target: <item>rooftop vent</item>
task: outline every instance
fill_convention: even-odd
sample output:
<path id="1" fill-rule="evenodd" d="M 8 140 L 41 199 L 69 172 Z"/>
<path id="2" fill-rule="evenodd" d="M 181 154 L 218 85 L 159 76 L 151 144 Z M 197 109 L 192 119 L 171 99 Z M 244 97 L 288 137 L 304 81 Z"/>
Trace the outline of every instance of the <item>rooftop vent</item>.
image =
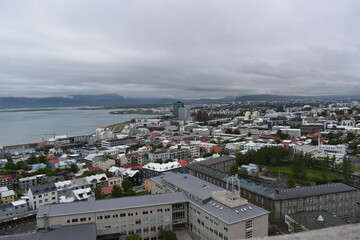
<path id="1" fill-rule="evenodd" d="M 237 210 L 234 211 L 238 214 L 239 214 L 239 211 Z"/>

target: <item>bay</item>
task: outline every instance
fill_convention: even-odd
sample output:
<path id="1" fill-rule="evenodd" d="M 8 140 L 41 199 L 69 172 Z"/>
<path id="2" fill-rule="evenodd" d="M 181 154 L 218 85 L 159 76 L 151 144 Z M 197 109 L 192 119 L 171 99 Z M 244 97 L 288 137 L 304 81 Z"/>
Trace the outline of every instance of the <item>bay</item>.
<path id="1" fill-rule="evenodd" d="M 129 121 L 134 118 L 153 118 L 158 116 L 156 115 L 134 114 L 109 114 L 110 111 L 114 111 L 114 109 L 79 110 L 80 107 L 65 107 L 61 108 L 53 108 L 45 110 L 22 109 L 26 111 L 21 111 L 18 109 L 12 109 L 8 111 L 4 110 L 0 113 L 0 146 L 8 146 L 28 143 L 39 142 L 45 137 L 48 137 L 56 135 L 78 136 L 91 134 L 95 132 L 96 128 L 103 127 L 122 122 Z"/>

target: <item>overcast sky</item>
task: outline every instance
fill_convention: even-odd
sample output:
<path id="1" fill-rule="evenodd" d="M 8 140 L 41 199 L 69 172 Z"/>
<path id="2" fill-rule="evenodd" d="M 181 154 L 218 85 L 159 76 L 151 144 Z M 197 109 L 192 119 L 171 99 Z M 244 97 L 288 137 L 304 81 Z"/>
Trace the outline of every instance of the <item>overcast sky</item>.
<path id="1" fill-rule="evenodd" d="M 266 94 L 299 95 L 327 95 L 360 93 L 360 0 L 337 1 L 325 0 L 260 0 L 225 0 L 82 0 L 26 1 L 0 0 L 0 96 L 22 96 L 31 97 L 62 96 L 76 94 L 92 94 L 115 93 L 128 97 L 169 97 L 184 98 L 221 97 L 233 95 Z"/>

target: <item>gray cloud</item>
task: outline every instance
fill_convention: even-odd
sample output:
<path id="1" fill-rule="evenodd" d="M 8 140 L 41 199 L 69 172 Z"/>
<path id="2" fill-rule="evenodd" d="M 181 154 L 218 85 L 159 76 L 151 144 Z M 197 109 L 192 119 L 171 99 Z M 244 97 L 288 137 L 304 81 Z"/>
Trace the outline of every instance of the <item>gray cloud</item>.
<path id="1" fill-rule="evenodd" d="M 0 1 L 0 96 L 60 96 L 72 94 L 86 94 L 115 93 L 129 97 L 176 97 L 187 98 L 268 93 L 275 94 L 317 95 L 359 93 L 360 63 L 360 31 L 358 27 L 360 2 L 356 0 L 340 1 L 317 0 L 313 1 L 277 0 L 268 1 L 252 0 L 245 1 L 197 0 L 192 1 L 182 0 L 127 0 L 123 1 L 107 0 L 28 1 L 20 3 L 15 1 Z"/>

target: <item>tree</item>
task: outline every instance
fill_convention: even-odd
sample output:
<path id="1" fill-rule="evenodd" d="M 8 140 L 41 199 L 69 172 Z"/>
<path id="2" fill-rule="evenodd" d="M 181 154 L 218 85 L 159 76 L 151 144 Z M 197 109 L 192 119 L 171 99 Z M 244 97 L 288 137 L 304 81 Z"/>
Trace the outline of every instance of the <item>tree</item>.
<path id="1" fill-rule="evenodd" d="M 26 163 L 24 161 L 20 161 L 15 164 L 16 169 L 25 169 L 26 167 Z"/>
<path id="2" fill-rule="evenodd" d="M 351 161 L 348 159 L 344 157 L 343 160 L 342 166 L 342 170 L 344 178 L 344 181 L 348 183 L 349 182 L 351 181 L 351 177 L 352 169 L 351 171 L 352 166 Z"/>
<path id="3" fill-rule="evenodd" d="M 140 235 L 138 234 L 133 233 L 131 234 L 126 236 L 125 239 L 126 240 L 141 240 L 142 239 Z"/>
<path id="4" fill-rule="evenodd" d="M 37 163 L 37 159 L 34 153 L 32 154 L 31 155 L 27 160 L 28 165 L 29 164 L 33 164 Z"/>
<path id="5" fill-rule="evenodd" d="M 233 164 L 232 166 L 231 164 L 230 170 L 230 174 L 233 175 L 237 174 L 238 172 L 238 165 L 237 164 Z"/>
<path id="6" fill-rule="evenodd" d="M 12 162 L 8 162 L 4 165 L 4 169 L 9 170 L 15 170 L 16 169 L 16 165 Z"/>
<path id="7" fill-rule="evenodd" d="M 102 193 L 101 187 L 98 183 L 95 188 L 95 196 L 96 200 L 102 199 L 106 196 Z"/>
<path id="8" fill-rule="evenodd" d="M 291 178 L 289 178 L 287 182 L 287 187 L 290 188 L 294 188 L 296 185 L 295 180 Z"/>
<path id="9" fill-rule="evenodd" d="M 122 195 L 122 190 L 118 185 L 114 185 L 111 193 L 111 197 L 114 198 L 122 197 L 123 193 Z"/>
<path id="10" fill-rule="evenodd" d="M 40 163 L 44 163 L 45 165 L 46 161 L 46 157 L 45 156 L 41 154 L 38 158 L 38 162 Z"/>
<path id="11" fill-rule="evenodd" d="M 248 176 L 248 172 L 246 168 L 242 167 L 239 169 L 239 175 Z"/>
<path id="12" fill-rule="evenodd" d="M 84 172 L 81 176 L 81 177 L 85 177 L 95 175 L 95 173 L 93 173 L 90 171 L 84 171 Z"/>
<path id="13" fill-rule="evenodd" d="M 133 185 L 131 181 L 127 180 L 123 180 L 121 184 L 121 185 L 125 192 L 126 192 L 133 187 Z"/>
<path id="14" fill-rule="evenodd" d="M 78 166 L 76 164 L 72 163 L 70 166 L 70 171 L 74 173 L 77 173 L 79 170 Z"/>
<path id="15" fill-rule="evenodd" d="M 161 240 L 177 240 L 176 234 L 173 231 L 169 230 L 160 229 L 159 233 L 158 234 L 158 238 Z"/>

